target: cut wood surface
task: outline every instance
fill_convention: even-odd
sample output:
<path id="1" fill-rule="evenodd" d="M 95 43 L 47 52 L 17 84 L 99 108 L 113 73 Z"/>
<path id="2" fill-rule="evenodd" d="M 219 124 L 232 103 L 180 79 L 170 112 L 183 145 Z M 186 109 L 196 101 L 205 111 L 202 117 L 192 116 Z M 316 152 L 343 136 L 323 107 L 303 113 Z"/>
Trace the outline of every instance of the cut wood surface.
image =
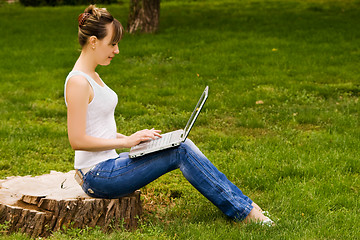
<path id="1" fill-rule="evenodd" d="M 137 220 L 142 212 L 142 208 L 140 198 L 140 190 L 119 199 L 100 199 L 92 198 L 85 194 L 74 178 L 75 171 L 71 171 L 66 173 L 51 171 L 50 174 L 32 177 L 33 176 L 21 176 L 9 177 L 0 181 L 0 224 L 6 224 L 8 233 L 20 231 L 34 237 L 40 236 L 45 237 L 50 235 L 52 231 L 58 231 L 65 227 L 79 228 L 99 226 L 106 231 L 112 228 L 121 228 L 132 229 L 137 227 Z"/>

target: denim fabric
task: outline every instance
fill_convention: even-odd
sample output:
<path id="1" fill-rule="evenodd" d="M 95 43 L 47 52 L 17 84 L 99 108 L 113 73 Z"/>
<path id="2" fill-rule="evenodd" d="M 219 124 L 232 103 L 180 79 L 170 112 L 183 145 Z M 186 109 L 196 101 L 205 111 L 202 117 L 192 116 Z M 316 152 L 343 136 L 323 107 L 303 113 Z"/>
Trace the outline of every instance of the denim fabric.
<path id="1" fill-rule="evenodd" d="M 229 181 L 224 174 L 219 171 L 203 154 L 195 145 L 191 140 L 188 139 L 178 147 L 146 155 L 138 158 L 132 159 L 128 158 L 128 153 L 121 153 L 118 158 L 105 161 L 98 164 L 85 174 L 84 179 L 83 189 L 90 197 L 105 198 L 117 198 L 129 194 L 153 181 L 166 173 L 179 168 L 187 180 L 203 195 L 228 216 L 233 219 L 242 220 L 249 214 L 252 208 L 252 200 L 243 194 L 241 190 Z"/>

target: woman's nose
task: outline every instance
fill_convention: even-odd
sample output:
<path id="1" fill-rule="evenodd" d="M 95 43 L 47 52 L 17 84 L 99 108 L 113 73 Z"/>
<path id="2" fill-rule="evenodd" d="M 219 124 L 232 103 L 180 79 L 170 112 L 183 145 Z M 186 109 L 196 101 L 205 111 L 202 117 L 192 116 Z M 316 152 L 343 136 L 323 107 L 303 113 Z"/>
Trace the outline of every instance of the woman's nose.
<path id="1" fill-rule="evenodd" d="M 114 54 L 119 54 L 119 48 L 117 43 L 114 50 Z"/>

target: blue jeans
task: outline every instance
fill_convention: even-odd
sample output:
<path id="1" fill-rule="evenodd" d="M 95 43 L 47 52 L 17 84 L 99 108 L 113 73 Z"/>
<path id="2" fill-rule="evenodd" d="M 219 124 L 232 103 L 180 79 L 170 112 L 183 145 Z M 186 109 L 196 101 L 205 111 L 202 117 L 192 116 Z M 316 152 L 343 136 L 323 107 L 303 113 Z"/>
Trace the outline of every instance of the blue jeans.
<path id="1" fill-rule="evenodd" d="M 128 153 L 121 153 L 118 158 L 107 160 L 98 164 L 85 174 L 84 179 L 83 189 L 89 196 L 99 198 L 117 198 L 129 194 L 153 181 L 166 173 L 179 168 L 187 180 L 203 195 L 221 210 L 225 214 L 231 218 L 238 220 L 243 220 L 250 212 L 253 207 L 252 200 L 243 194 L 241 190 L 228 180 L 225 175 L 218 170 L 203 154 L 195 145 L 191 140 L 188 139 L 178 147 L 157 152 L 133 159 L 128 158 Z"/>

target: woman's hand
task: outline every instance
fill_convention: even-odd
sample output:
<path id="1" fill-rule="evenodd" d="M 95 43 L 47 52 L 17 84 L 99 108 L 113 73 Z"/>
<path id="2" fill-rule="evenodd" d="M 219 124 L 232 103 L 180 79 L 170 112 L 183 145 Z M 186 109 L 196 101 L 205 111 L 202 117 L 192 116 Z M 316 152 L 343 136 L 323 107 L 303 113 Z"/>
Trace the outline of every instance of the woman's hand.
<path id="1" fill-rule="evenodd" d="M 154 128 L 149 130 L 147 129 L 145 129 L 137 132 L 127 137 L 126 138 L 126 144 L 128 148 L 132 147 L 142 142 L 147 141 L 154 139 L 158 138 L 157 137 L 161 138 L 160 132 L 162 131 L 160 130 L 155 130 Z"/>

